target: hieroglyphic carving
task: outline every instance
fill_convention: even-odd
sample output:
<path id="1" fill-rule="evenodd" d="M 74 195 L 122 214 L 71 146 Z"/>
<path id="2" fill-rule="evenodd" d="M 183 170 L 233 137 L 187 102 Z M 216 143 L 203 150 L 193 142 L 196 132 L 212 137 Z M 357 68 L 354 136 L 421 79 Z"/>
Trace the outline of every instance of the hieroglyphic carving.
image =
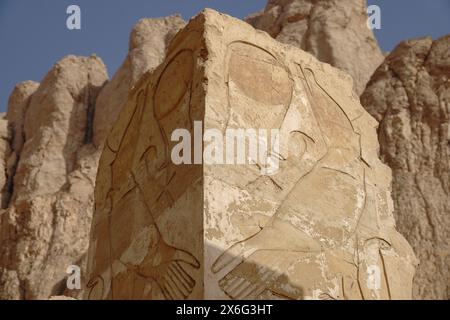
<path id="1" fill-rule="evenodd" d="M 96 187 L 96 204 L 89 261 L 91 298 L 176 299 L 196 298 L 219 299 L 392 299 L 409 297 L 415 258 L 408 244 L 395 230 L 389 192 L 390 172 L 377 158 L 376 122 L 365 112 L 351 92 L 351 83 L 344 75 L 297 49 L 284 46 L 240 21 L 208 10 L 194 19 L 175 38 L 165 62 L 152 74 L 144 76 L 131 93 L 127 104 L 108 138 L 99 168 Z M 262 175 L 260 169 L 266 164 L 258 160 L 236 165 L 213 163 L 175 165 L 170 157 L 175 143 L 169 138 L 175 129 L 185 128 L 194 137 L 194 121 L 203 121 L 203 130 L 214 129 L 226 135 L 227 129 L 277 129 L 280 134 L 280 149 L 263 151 L 279 160 L 279 170 L 270 175 Z M 203 142 L 204 149 L 212 141 Z"/>
<path id="2" fill-rule="evenodd" d="M 316 298 L 344 299 L 391 298 L 389 280 L 384 276 L 387 271 L 379 242 L 391 249 L 390 243 L 375 231 L 361 232 L 359 225 L 362 215 L 371 213 L 366 210 L 367 187 L 366 170 L 372 169 L 362 158 L 360 133 L 356 132 L 348 115 L 338 103 L 318 82 L 312 69 L 300 66 L 303 77 L 292 80 L 300 82 L 318 129 L 313 137 L 306 134 L 301 129 L 303 124 L 287 133 L 290 141 L 293 133 L 300 133 L 305 148 L 296 154 L 300 157 L 308 153 L 307 146 L 311 149 L 321 149 L 309 168 L 305 168 L 288 190 L 282 190 L 287 194 L 278 204 L 274 213 L 256 234 L 234 244 L 219 256 L 212 266 L 212 272 L 217 273 L 226 268 L 232 269 L 220 280 L 219 285 L 231 299 L 252 299 L 269 294 L 278 297 L 297 299 L 304 298 L 306 294 Z M 286 81 L 276 81 L 268 75 L 291 79 L 272 55 L 265 59 L 260 57 L 269 55 L 266 51 L 249 44 L 240 43 L 237 51 L 235 44 L 229 59 L 229 75 L 230 113 L 243 114 L 239 119 L 241 127 L 250 127 L 255 121 L 255 110 L 263 110 L 265 123 L 281 129 L 289 108 L 296 108 L 291 101 L 293 86 Z M 379 289 L 379 296 L 374 296 L 363 282 L 368 278 L 364 273 L 369 266 L 379 266 L 384 283 Z M 313 292 L 304 292 L 313 287 L 318 289 L 333 285 L 336 279 L 342 288 L 333 293 L 321 292 L 315 297 Z M 310 278 L 296 283 L 291 279 L 302 278 L 305 273 Z M 375 252 L 366 252 L 373 241 Z M 274 103 L 278 97 L 284 98 L 284 103 Z M 249 77 L 259 78 L 257 83 L 250 81 Z M 251 121 L 246 122 L 246 112 L 250 114 Z M 317 146 L 315 141 L 323 141 L 322 145 Z M 273 111 L 281 106 L 282 112 Z M 323 261 L 314 263 L 308 262 L 312 260 Z M 234 87 L 246 88 L 240 91 Z M 275 66 L 280 69 L 274 72 Z M 277 180 L 275 175 L 271 181 Z M 288 141 L 291 149 L 293 144 Z"/>
<path id="3" fill-rule="evenodd" d="M 279 155 L 281 169 L 272 176 L 254 176 L 258 168 L 244 167 L 226 169 L 207 167 L 206 182 L 211 189 L 210 194 L 220 189 L 235 195 L 215 206 L 213 195 L 205 195 L 211 212 L 206 219 L 215 222 L 207 226 L 206 233 L 215 258 L 210 265 L 212 277 L 218 281 L 218 287 L 231 299 L 279 298 L 284 299 L 387 299 L 408 297 L 413 271 L 414 255 L 406 242 L 395 230 L 389 200 L 389 173 L 377 158 L 375 129 L 376 123 L 362 108 L 349 89 L 329 90 L 328 77 L 322 66 L 306 55 L 288 54 L 271 42 L 251 36 L 252 42 L 236 39 L 230 26 L 227 48 L 225 56 L 224 85 L 227 89 L 228 112 L 225 128 L 275 128 L 281 131 L 282 149 Z M 223 297 L 212 288 L 208 293 L 210 297 Z M 400 276 L 400 264 L 405 264 L 405 277 Z M 229 234 L 221 233 L 218 222 Z M 404 289 L 397 285 L 402 281 L 407 284 Z M 234 171 L 239 180 L 229 174 Z"/>
<path id="4" fill-rule="evenodd" d="M 138 154 L 140 159 L 144 159 L 145 171 L 131 174 L 143 199 L 136 200 L 143 203 L 148 213 L 151 214 L 158 239 L 155 239 L 156 245 L 150 248 L 143 261 L 138 265 L 127 265 L 140 276 L 153 279 L 158 284 L 166 299 L 185 299 L 191 294 L 196 282 L 191 276 L 184 265 L 189 265 L 194 268 L 199 268 L 199 262 L 192 254 L 184 250 L 168 245 L 161 236 L 157 222 L 158 215 L 164 212 L 174 205 L 181 195 L 185 193 L 191 179 L 195 179 L 195 168 L 188 166 L 177 166 L 170 160 L 170 152 L 174 144 L 169 138 L 175 128 L 183 128 L 192 131 L 192 122 L 190 114 L 191 102 L 191 88 L 194 64 L 192 52 L 187 50 L 178 53 L 167 65 L 157 83 L 153 101 L 154 116 L 162 138 L 163 144 L 162 150 L 163 157 L 161 166 L 154 171 L 148 165 L 155 166 L 155 159 L 147 158 L 152 156 L 152 152 L 158 154 L 158 148 L 162 147 L 155 144 L 148 146 L 143 154 Z"/>
<path id="5" fill-rule="evenodd" d="M 172 163 L 169 153 L 174 144 L 170 139 L 171 132 L 177 127 L 192 131 L 191 108 L 191 89 L 194 65 L 193 52 L 189 50 L 180 50 L 164 67 L 155 85 L 150 78 L 139 83 L 134 95 L 122 115 L 131 114 L 128 121 L 122 124 L 123 130 L 118 141 L 108 138 L 106 145 L 107 151 L 112 155 L 109 166 L 111 176 L 110 187 L 97 191 L 99 205 L 105 208 L 96 207 L 99 213 L 103 211 L 107 221 L 107 237 L 109 249 L 109 274 L 110 284 L 109 295 L 105 297 L 104 289 L 105 285 L 102 276 L 96 275 L 88 282 L 89 298 L 134 299 L 152 299 L 156 298 L 175 299 L 185 299 L 190 296 L 196 284 L 192 271 L 200 267 L 200 263 L 193 253 L 167 243 L 167 234 L 171 229 L 164 220 L 160 217 L 167 214 L 176 204 L 190 186 L 199 182 L 201 175 L 197 166 L 177 166 Z"/>

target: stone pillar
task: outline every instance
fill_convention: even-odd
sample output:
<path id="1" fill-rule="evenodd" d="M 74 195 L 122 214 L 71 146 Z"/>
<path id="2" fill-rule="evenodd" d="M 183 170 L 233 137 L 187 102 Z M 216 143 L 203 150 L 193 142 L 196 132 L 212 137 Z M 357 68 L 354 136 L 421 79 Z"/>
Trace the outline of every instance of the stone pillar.
<path id="1" fill-rule="evenodd" d="M 410 246 L 395 229 L 390 193 L 391 171 L 378 160 L 377 123 L 361 106 L 352 89 L 351 78 L 299 49 L 279 43 L 264 32 L 257 31 L 244 22 L 206 9 L 176 35 L 169 48 L 166 60 L 152 73 L 144 75 L 131 92 L 126 105 L 109 135 L 100 162 L 95 193 L 95 213 L 91 231 L 86 298 L 94 299 L 409 299 L 416 260 Z"/>

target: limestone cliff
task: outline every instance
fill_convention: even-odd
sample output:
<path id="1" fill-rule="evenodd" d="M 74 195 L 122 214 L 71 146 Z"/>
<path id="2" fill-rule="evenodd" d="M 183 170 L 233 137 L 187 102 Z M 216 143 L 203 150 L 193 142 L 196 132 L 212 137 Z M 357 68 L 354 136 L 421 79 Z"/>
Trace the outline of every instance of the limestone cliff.
<path id="1" fill-rule="evenodd" d="M 368 18 L 366 0 L 269 0 L 264 10 L 245 19 L 256 28 L 263 30 L 279 41 L 296 46 L 312 54 L 319 60 L 339 68 L 352 76 L 357 94 L 361 94 L 374 71 L 383 62 L 384 57 L 379 48 L 373 33 L 367 24 Z"/>
<path id="2" fill-rule="evenodd" d="M 395 203 L 395 214 L 399 230 L 408 240 L 413 247 L 420 261 L 414 284 L 414 297 L 424 299 L 450 299 L 450 293 L 450 68 L 450 35 L 434 41 L 430 37 L 406 41 L 399 44 L 375 73 L 361 98 L 362 105 L 381 123 L 378 132 L 382 159 L 393 169 L 393 196 Z"/>

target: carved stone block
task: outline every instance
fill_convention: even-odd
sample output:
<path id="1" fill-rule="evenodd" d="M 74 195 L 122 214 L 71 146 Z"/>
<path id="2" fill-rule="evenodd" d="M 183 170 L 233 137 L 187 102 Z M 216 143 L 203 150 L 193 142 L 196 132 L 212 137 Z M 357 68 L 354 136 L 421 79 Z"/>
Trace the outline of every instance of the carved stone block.
<path id="1" fill-rule="evenodd" d="M 173 38 L 164 62 L 153 73 L 144 75 L 131 92 L 128 101 L 109 135 L 100 162 L 95 191 L 95 213 L 91 231 L 86 298 L 96 299 L 409 299 L 416 260 L 408 242 L 395 230 L 390 193 L 391 171 L 378 160 L 377 122 L 362 108 L 352 90 L 350 77 L 296 48 L 279 43 L 264 32 L 257 31 L 244 22 L 206 9 Z M 192 138 L 178 154 L 185 161 L 179 165 L 174 160 L 174 150 L 179 150 L 181 139 L 174 139 L 174 132 L 186 133 Z M 251 153 L 253 137 L 270 132 L 270 143 L 257 144 L 258 153 Z M 244 131 L 243 151 L 236 141 Z"/>

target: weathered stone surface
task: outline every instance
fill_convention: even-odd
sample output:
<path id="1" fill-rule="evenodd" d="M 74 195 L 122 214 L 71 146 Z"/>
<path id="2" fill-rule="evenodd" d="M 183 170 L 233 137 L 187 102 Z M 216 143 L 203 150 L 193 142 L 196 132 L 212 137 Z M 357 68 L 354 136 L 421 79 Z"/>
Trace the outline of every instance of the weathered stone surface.
<path id="1" fill-rule="evenodd" d="M 269 0 L 264 10 L 245 19 L 256 28 L 266 31 L 279 41 L 296 46 L 312 54 L 321 61 L 328 63 L 349 73 L 354 80 L 355 89 L 358 95 L 362 93 L 367 83 L 375 70 L 383 61 L 384 57 L 379 48 L 376 40 L 372 31 L 367 25 L 367 6 L 365 0 Z"/>
<path id="2" fill-rule="evenodd" d="M 48 299 L 50 300 L 57 300 L 55 301 L 62 300 L 77 300 L 71 297 L 63 296 L 53 296 Z"/>
<path id="3" fill-rule="evenodd" d="M 136 84 L 109 135 L 100 161 L 95 190 L 95 212 L 92 224 L 88 264 L 89 278 L 85 297 L 91 299 L 256 299 L 267 298 L 302 299 L 410 299 L 415 260 L 411 247 L 395 229 L 390 193 L 391 171 L 378 159 L 377 123 L 361 106 L 353 94 L 351 77 L 300 50 L 280 43 L 243 22 L 210 10 L 205 10 L 188 24 L 172 41 L 166 59 L 154 72 L 145 74 Z M 270 159 L 279 159 L 279 169 L 270 175 L 260 173 L 268 163 L 258 158 L 241 164 L 220 164 L 221 145 L 212 143 L 237 128 L 279 129 L 280 150 L 269 153 Z M 193 142 L 195 150 L 216 155 L 217 163 L 203 162 L 194 154 L 195 164 L 175 164 L 171 155 L 179 143 L 171 139 L 174 129 L 181 129 L 198 139 L 198 130 L 218 134 L 203 145 Z"/>
<path id="4" fill-rule="evenodd" d="M 130 36 L 129 47 L 129 53 L 121 66 L 112 79 L 101 92 L 98 98 L 94 121 L 94 145 L 101 146 L 117 116 L 126 100 L 129 90 L 144 73 L 157 67 L 164 60 L 167 44 L 179 29 L 183 27 L 185 23 L 180 16 L 176 15 L 158 19 L 143 19 L 138 22 L 133 29 Z"/>
<path id="5" fill-rule="evenodd" d="M 66 270 L 69 265 L 76 264 L 82 266 L 82 259 L 88 247 L 88 232 L 91 221 L 92 213 L 94 184 L 99 152 L 91 143 L 92 135 L 92 115 L 98 93 L 107 79 L 106 69 L 102 61 L 94 55 L 88 58 L 68 56 L 57 63 L 39 85 L 32 82 L 23 83 L 16 87 L 9 101 L 7 116 L 9 131 L 8 137 L 10 150 L 6 155 L 7 163 L 7 181 L 3 194 L 3 211 L 0 217 L 0 299 L 46 299 L 53 294 L 60 294 L 64 288 L 65 282 L 60 283 L 66 275 Z"/>
<path id="6" fill-rule="evenodd" d="M 6 113 L 0 113 L 0 155 L 6 155 L 10 153 L 10 148 L 8 140 L 8 127 L 7 129 L 8 122 L 5 118 Z M 7 168 L 6 159 L 2 157 L 0 159 L 0 190 L 3 190 L 5 188 L 7 181 Z"/>
<path id="7" fill-rule="evenodd" d="M 361 98 L 362 105 L 381 123 L 378 131 L 382 159 L 393 169 L 393 194 L 396 218 L 399 231 L 408 239 L 420 261 L 414 281 L 414 298 L 425 299 L 450 299 L 450 137 L 450 35 L 434 41 L 430 38 L 417 39 L 403 42 L 390 54 L 373 76 Z"/>
<path id="8" fill-rule="evenodd" d="M 23 123 L 24 119 L 23 115 L 29 103 L 30 98 L 39 86 L 39 83 L 31 81 L 27 81 L 17 84 L 10 96 L 8 103 L 8 111 L 4 118 L 7 127 L 6 138 L 9 142 L 7 147 L 4 152 L 0 153 L 2 161 L 4 161 L 5 171 L 5 181 L 2 185 L 2 208 L 7 207 L 11 197 L 14 174 L 17 166 L 18 158 L 22 149 L 24 141 Z"/>
<path id="9" fill-rule="evenodd" d="M 93 204 L 93 188 L 99 156 L 105 134 L 127 96 L 129 89 L 142 74 L 158 65 L 165 56 L 166 44 L 184 23 L 180 17 L 174 16 L 161 19 L 142 19 L 130 34 L 130 51 L 122 66 L 108 84 L 102 88 L 99 96 L 100 85 L 106 80 L 106 72 L 102 63 L 96 58 L 87 59 L 70 57 L 60 62 L 49 74 L 42 85 L 29 81 L 19 84 L 11 94 L 6 120 L 0 119 L 0 170 L 0 184 L 2 192 L 2 218 L 0 222 L 0 239 L 2 255 L 0 259 L 0 298 L 15 299 L 47 298 L 52 294 L 79 295 L 80 291 L 65 289 L 64 279 L 68 265 L 77 263 L 83 271 Z"/>

